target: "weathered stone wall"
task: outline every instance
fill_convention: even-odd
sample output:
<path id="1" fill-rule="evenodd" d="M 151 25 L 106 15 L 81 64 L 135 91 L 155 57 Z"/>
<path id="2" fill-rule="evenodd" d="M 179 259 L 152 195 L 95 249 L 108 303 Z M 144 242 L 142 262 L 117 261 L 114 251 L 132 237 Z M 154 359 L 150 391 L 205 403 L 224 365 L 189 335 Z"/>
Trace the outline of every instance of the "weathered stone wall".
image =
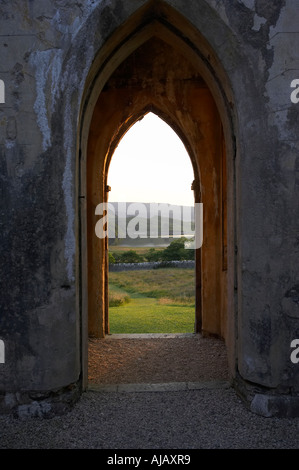
<path id="1" fill-rule="evenodd" d="M 5 363 L 0 363 L 1 408 L 9 409 L 44 398 L 52 403 L 40 409 L 50 412 L 64 400 L 68 403 L 81 387 L 83 363 L 81 345 L 84 328 L 81 317 L 80 276 L 80 199 L 81 195 L 79 141 L 81 116 L 96 103 L 87 100 L 97 74 L 94 70 L 104 65 L 101 54 L 116 31 L 120 30 L 118 48 L 127 33 L 126 24 L 140 26 L 139 9 L 149 4 L 154 7 L 159 1 L 136 0 L 131 2 L 119 0 L 103 1 L 44 0 L 36 1 L 2 0 L 0 4 L 1 56 L 0 79 L 5 83 L 5 103 L 0 103 L 1 241 L 1 273 L 0 338 L 5 344 Z M 299 386 L 299 365 L 290 361 L 290 341 L 299 336 L 298 207 L 298 121 L 299 105 L 290 83 L 299 77 L 299 9 L 297 0 L 278 0 L 274 2 L 263 0 L 199 0 L 195 2 L 180 0 L 166 0 L 160 4 L 168 7 L 190 24 L 189 42 L 215 80 L 211 88 L 217 103 L 217 93 L 224 95 L 236 150 L 235 157 L 227 162 L 235 187 L 229 187 L 228 219 L 233 221 L 228 236 L 233 241 L 228 253 L 235 295 L 229 298 L 230 311 L 228 348 L 236 385 L 252 403 L 252 409 L 263 414 L 298 414 Z M 197 50 L 195 32 L 199 31 L 211 49 Z M 219 100 L 220 113 L 223 118 L 224 106 Z M 180 27 L 173 23 L 173 32 Z"/>

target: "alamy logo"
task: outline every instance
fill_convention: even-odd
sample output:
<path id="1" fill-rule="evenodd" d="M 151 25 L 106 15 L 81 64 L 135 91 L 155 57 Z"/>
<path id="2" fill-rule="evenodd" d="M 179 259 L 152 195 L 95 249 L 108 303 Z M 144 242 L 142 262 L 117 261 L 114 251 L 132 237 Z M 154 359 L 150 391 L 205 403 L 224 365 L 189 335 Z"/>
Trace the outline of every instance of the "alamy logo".
<path id="1" fill-rule="evenodd" d="M 186 249 L 196 249 L 202 247 L 203 237 L 203 203 L 195 203 L 194 207 L 180 206 L 163 203 L 151 203 L 147 204 L 141 203 L 133 203 L 119 202 L 117 203 L 102 203 L 98 204 L 95 210 L 95 214 L 103 217 L 96 223 L 95 230 L 96 236 L 101 239 L 106 238 L 128 238 L 132 239 L 141 238 L 179 238 L 183 236 L 187 239 L 185 246 Z"/>
<path id="2" fill-rule="evenodd" d="M 291 88 L 295 88 L 295 90 L 293 90 L 290 96 L 291 102 L 295 104 L 299 103 L 299 79 L 294 79 L 291 83 Z"/>
<path id="3" fill-rule="evenodd" d="M 299 339 L 294 339 L 293 341 L 292 339 L 290 346 L 291 348 L 295 348 L 292 352 L 290 357 L 291 361 L 293 364 L 297 364 L 299 361 Z"/>
<path id="4" fill-rule="evenodd" d="M 0 104 L 6 103 L 5 102 L 5 85 L 3 80 L 0 80 Z"/>
<path id="5" fill-rule="evenodd" d="M 4 341 L 2 340 L 0 340 L 0 363 L 5 363 L 5 348 Z"/>

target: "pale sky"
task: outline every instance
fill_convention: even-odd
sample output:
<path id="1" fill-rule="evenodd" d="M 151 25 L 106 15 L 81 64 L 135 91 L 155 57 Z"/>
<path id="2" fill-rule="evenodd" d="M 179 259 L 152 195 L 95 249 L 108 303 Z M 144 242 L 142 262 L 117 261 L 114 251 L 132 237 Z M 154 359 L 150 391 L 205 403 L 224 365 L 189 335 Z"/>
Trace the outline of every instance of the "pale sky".
<path id="1" fill-rule="evenodd" d="M 193 206 L 194 198 L 191 186 L 194 176 L 190 158 L 182 142 L 175 132 L 166 123 L 153 113 L 148 113 L 142 120 L 137 122 L 123 137 L 115 151 L 111 161 L 108 176 L 108 185 L 112 187 L 108 197 L 110 202 L 151 202 L 175 204 Z"/>

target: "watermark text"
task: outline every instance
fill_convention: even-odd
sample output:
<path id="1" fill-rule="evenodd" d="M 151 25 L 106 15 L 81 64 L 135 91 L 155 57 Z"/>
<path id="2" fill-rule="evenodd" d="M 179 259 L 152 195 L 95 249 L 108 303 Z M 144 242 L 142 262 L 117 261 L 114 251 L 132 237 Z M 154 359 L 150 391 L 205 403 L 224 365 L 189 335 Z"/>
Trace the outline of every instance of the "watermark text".
<path id="1" fill-rule="evenodd" d="M 293 339 L 291 342 L 290 346 L 291 348 L 295 348 L 292 352 L 290 358 L 292 363 L 295 364 L 299 363 L 299 339 Z"/>
<path id="2" fill-rule="evenodd" d="M 6 103 L 5 102 L 5 86 L 4 81 L 0 79 L 0 104 Z"/>
<path id="3" fill-rule="evenodd" d="M 295 104 L 299 103 L 299 79 L 293 79 L 291 83 L 291 88 L 295 88 L 292 92 L 290 96 L 291 102 Z"/>
<path id="4" fill-rule="evenodd" d="M 132 239 L 141 238 L 179 238 L 183 236 L 187 238 L 185 245 L 185 249 L 196 249 L 202 247 L 203 237 L 203 203 L 195 203 L 194 207 L 173 205 L 164 203 L 131 203 L 120 202 L 116 203 L 101 203 L 96 206 L 95 214 L 101 216 L 100 220 L 96 223 L 95 230 L 96 236 L 101 239 L 106 238 L 128 238 Z"/>
<path id="5" fill-rule="evenodd" d="M 5 363 L 5 348 L 4 341 L 2 340 L 0 340 L 0 364 L 3 363 Z"/>

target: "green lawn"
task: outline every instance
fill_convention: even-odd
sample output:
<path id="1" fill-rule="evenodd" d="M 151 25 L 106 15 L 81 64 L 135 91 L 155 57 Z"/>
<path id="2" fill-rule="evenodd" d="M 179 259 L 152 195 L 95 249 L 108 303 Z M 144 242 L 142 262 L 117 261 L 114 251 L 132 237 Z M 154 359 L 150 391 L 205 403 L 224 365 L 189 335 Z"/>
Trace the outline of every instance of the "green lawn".
<path id="1" fill-rule="evenodd" d="M 119 299 L 120 307 L 109 306 L 110 333 L 188 333 L 194 332 L 195 302 L 194 297 L 194 270 L 190 269 L 167 268 L 166 269 L 131 271 L 115 273 L 109 273 L 109 299 L 111 305 L 115 299 Z"/>

